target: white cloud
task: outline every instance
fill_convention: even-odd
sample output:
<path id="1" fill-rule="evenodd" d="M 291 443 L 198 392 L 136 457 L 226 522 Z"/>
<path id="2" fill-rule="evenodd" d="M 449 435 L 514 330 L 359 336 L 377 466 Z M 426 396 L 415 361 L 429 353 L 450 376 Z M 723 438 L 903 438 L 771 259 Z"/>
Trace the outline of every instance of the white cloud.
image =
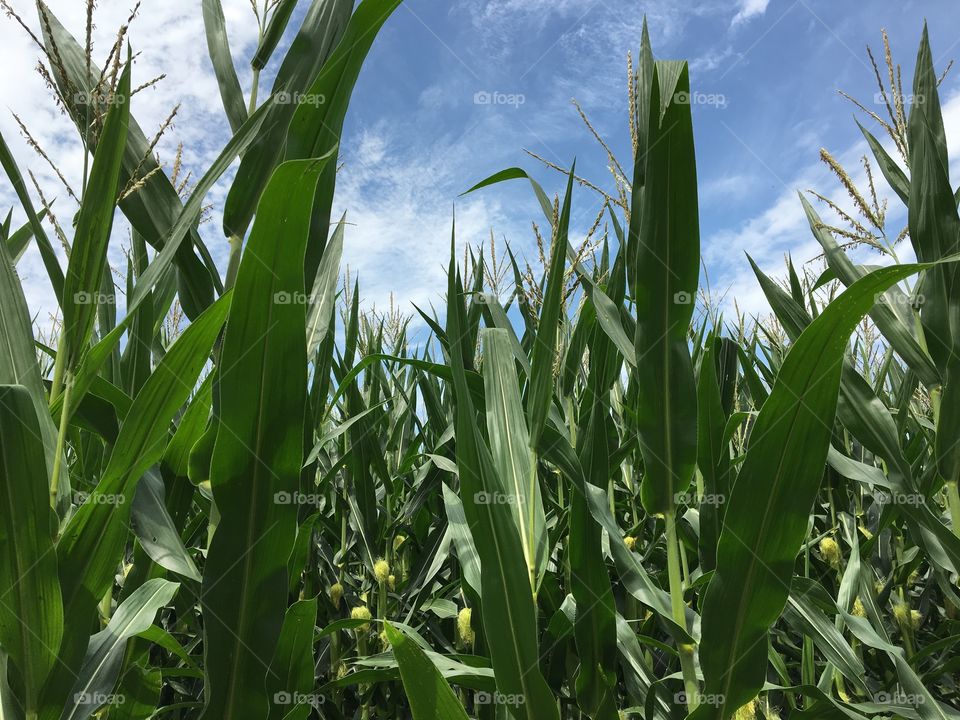
<path id="1" fill-rule="evenodd" d="M 359 274 L 362 301 L 368 307 L 375 306 L 382 310 L 388 306 L 390 294 L 394 293 L 403 312 L 413 312 L 412 302 L 425 309 L 442 298 L 449 253 L 455 199 L 443 189 L 463 184 L 463 168 L 471 163 L 470 146 L 456 138 L 437 138 L 431 143 L 422 142 L 411 148 L 397 148 L 395 130 L 386 126 L 360 130 L 361 141 L 354 149 L 346 148 L 342 157 L 344 165 L 338 178 L 335 217 L 347 210 L 343 264 L 355 276 Z M 511 225 L 497 200 L 496 190 L 455 200 L 458 248 L 467 243 L 474 245 L 488 236 L 492 225 L 502 231 Z M 485 133 L 489 129 L 481 127 L 478 132 Z"/>
<path id="2" fill-rule="evenodd" d="M 769 4 L 770 0 L 739 0 L 739 9 L 731 22 L 731 26 L 735 26 L 743 23 L 756 16 L 763 15 L 766 11 Z"/>

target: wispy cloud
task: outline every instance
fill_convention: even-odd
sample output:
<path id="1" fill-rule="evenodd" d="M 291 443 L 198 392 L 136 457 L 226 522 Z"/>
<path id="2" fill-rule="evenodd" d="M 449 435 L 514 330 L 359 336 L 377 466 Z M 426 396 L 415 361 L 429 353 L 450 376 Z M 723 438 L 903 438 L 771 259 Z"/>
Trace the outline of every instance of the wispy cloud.
<path id="1" fill-rule="evenodd" d="M 731 26 L 736 26 L 745 22 L 755 17 L 763 15 L 766 11 L 771 0 L 739 0 L 739 8 L 731 22 Z"/>

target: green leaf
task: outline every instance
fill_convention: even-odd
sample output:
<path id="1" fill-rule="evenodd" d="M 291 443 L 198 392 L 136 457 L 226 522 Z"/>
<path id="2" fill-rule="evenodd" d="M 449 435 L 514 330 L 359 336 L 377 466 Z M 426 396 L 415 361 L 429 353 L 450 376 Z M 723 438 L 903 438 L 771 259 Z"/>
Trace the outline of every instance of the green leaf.
<path id="1" fill-rule="evenodd" d="M 278 0 L 251 63 L 254 70 L 260 70 L 265 67 L 281 39 L 297 4 L 297 0 Z"/>
<path id="2" fill-rule="evenodd" d="M 177 529 L 164 503 L 164 484 L 156 471 L 148 471 L 137 485 L 131 509 L 132 524 L 143 549 L 152 560 L 163 568 L 187 578 L 200 582 L 201 576 L 192 558 L 184 546 Z"/>
<path id="3" fill-rule="evenodd" d="M 784 360 L 772 392 L 760 410 L 752 430 L 747 453 L 728 504 L 718 550 L 716 572 L 708 586 L 703 604 L 700 660 L 708 694 L 723 699 L 716 704 L 703 704 L 690 716 L 696 720 L 726 720 L 742 705 L 754 698 L 763 685 L 767 659 L 767 632 L 786 606 L 795 557 L 807 531 L 808 515 L 819 487 L 832 432 L 848 336 L 873 305 L 876 294 L 926 266 L 917 264 L 882 268 L 860 279 L 828 306 L 801 334 Z"/>
<path id="4" fill-rule="evenodd" d="M 530 447 L 528 431 L 521 401 L 513 349 L 507 331 L 487 328 L 481 335 L 485 361 L 483 366 L 486 400 L 486 420 L 491 452 L 496 470 L 512 500 L 510 504 L 521 540 L 531 588 L 536 590 L 546 565 L 547 553 L 546 520 L 536 470 L 536 457 Z"/>
<path id="5" fill-rule="evenodd" d="M 36 713 L 41 687 L 54 665 L 63 630 L 63 607 L 56 572 L 56 557 L 50 531 L 50 509 L 46 490 L 48 474 L 35 404 L 27 389 L 18 385 L 0 385 L 0 501 L 0 587 L 4 588 L 3 600 L 0 604 L 0 644 L 22 679 L 24 696 L 20 699 L 28 713 Z"/>
<path id="6" fill-rule="evenodd" d="M 790 595 L 786 609 L 786 619 L 804 634 L 811 637 L 817 650 L 831 663 L 861 692 L 867 692 L 863 682 L 866 672 L 861 662 L 841 633 L 820 609 L 803 593 L 794 591 Z"/>
<path id="7" fill-rule="evenodd" d="M 202 10 L 208 50 L 218 84 L 222 102 L 233 133 L 237 133 L 248 117 L 247 110 L 240 85 L 232 59 L 222 6 L 220 0 L 202 0 Z"/>
<path id="8" fill-rule="evenodd" d="M 914 77 L 914 98 L 908 124 L 909 149 L 911 176 L 908 216 L 909 235 L 919 262 L 933 262 L 956 253 L 960 242 L 960 219 L 949 179 L 949 169 L 943 123 L 937 89 L 937 77 L 934 69 L 927 31 L 925 26 Z M 923 295 L 921 318 L 927 347 L 939 370 L 944 374 L 949 363 L 958 356 L 956 346 L 960 339 L 960 330 L 957 326 L 957 307 L 960 302 L 960 286 L 957 279 L 957 267 L 952 264 L 935 266 L 926 272 L 917 291 Z M 951 453 L 950 464 L 958 465 L 957 453 Z"/>
<path id="9" fill-rule="evenodd" d="M 890 186 L 897 194 L 905 205 L 909 204 L 910 191 L 908 178 L 900 167 L 889 155 L 878 140 L 857 120 L 858 125 L 872 152 L 882 173 Z"/>
<path id="10" fill-rule="evenodd" d="M 35 211 L 16 162 L 1 133 L 0 135 L 0 163 L 8 177 L 21 203 L 36 241 L 39 252 L 58 303 L 62 308 L 63 296 L 64 274 L 52 245 L 44 230 L 39 217 Z"/>
<path id="11" fill-rule="evenodd" d="M 498 688 L 504 695 L 524 698 L 525 702 L 509 706 L 510 714 L 519 719 L 555 720 L 559 717 L 555 700 L 540 671 L 536 629 L 536 612 L 523 558 L 523 551 L 511 511 L 501 500 L 505 495 L 504 487 L 494 468 L 492 459 L 478 432 L 478 418 L 467 380 L 467 357 L 473 358 L 474 347 L 466 342 L 466 310 L 463 304 L 463 289 L 456 269 L 454 247 L 451 242 L 446 333 L 448 338 L 455 404 L 454 421 L 457 442 L 456 454 L 464 512 L 481 562 L 482 608 L 483 629 L 489 648 Z"/>
<path id="12" fill-rule="evenodd" d="M 461 197 L 481 189 L 506 181 L 516 179 L 526 179 L 530 182 L 548 224 L 553 224 L 553 204 L 540 184 L 525 171 L 518 167 L 512 167 L 498 172 L 479 182 L 463 193 Z"/>
<path id="13" fill-rule="evenodd" d="M 624 589 L 660 616 L 667 625 L 669 632 L 681 642 L 690 643 L 691 639 L 687 629 L 676 624 L 673 618 L 670 595 L 655 583 L 643 566 L 637 554 L 628 549 L 623 542 L 623 534 L 617 525 L 609 507 L 605 489 L 592 486 L 587 488 L 587 498 L 592 514 L 608 535 L 611 554 Z M 696 623 L 696 615 L 688 609 L 686 621 L 687 627 L 694 627 Z"/>
<path id="14" fill-rule="evenodd" d="M 384 622 L 384 631 L 391 646 L 400 671 L 401 678 L 414 720 L 467 720 L 467 714 L 450 687 L 426 653 L 414 642 L 388 622 Z"/>
<path id="15" fill-rule="evenodd" d="M 260 202 L 257 218 L 237 273 L 235 302 L 223 341 L 218 383 L 220 423 L 212 458 L 210 480 L 220 519 L 209 549 L 204 570 L 201 604 L 205 611 L 204 642 L 206 676 L 204 718 L 266 717 L 270 704 L 263 681 L 282 626 L 287 598 L 287 561 L 295 540 L 298 507 L 288 500 L 298 492 L 303 456 L 303 429 L 307 394 L 305 320 L 303 259 L 316 183 L 330 156 L 320 160 L 286 162 L 277 169 Z"/>
<path id="16" fill-rule="evenodd" d="M 309 359 L 315 357 L 320 344 L 327 336 L 334 322 L 334 305 L 342 255 L 346 214 L 345 212 L 325 249 L 312 286 L 311 300 L 307 316 L 307 350 Z"/>
<path id="17" fill-rule="evenodd" d="M 229 308 L 231 294 L 226 294 L 194 321 L 168 350 L 135 399 L 121 426 L 118 437 L 97 485 L 66 525 L 58 543 L 59 571 L 66 615 L 74 620 L 64 635 L 58 663 L 44 690 L 44 719 L 55 709 L 58 717 L 82 659 L 87 640 L 87 623 L 93 620 L 97 604 L 112 586 L 115 572 L 124 555 L 131 506 L 137 483 L 143 474 L 161 458 L 168 439 L 170 422 L 189 396 L 219 334 Z"/>
<path id="18" fill-rule="evenodd" d="M 472 590 L 478 600 L 482 596 L 480 561 L 460 499 L 444 482 L 442 489 L 448 527 L 448 531 L 451 535 L 455 551 L 467 590 Z"/>
<path id="19" fill-rule="evenodd" d="M 401 0 L 362 0 L 352 15 L 341 40 L 307 91 L 305 98 L 316 101 L 297 104 L 289 126 L 284 158 L 288 160 L 314 158 L 335 150 L 338 146 L 349 103 L 362 66 L 373 43 L 384 24 L 400 4 Z M 306 256 L 305 272 L 311 283 L 318 266 L 329 234 L 330 218 L 337 172 L 337 162 L 330 162 L 321 176 L 317 190 Z M 230 206 L 231 194 L 226 201 L 225 214 Z"/>
<path id="20" fill-rule="evenodd" d="M 630 274 L 638 322 L 634 340 L 637 358 L 636 382 L 638 390 L 637 423 L 644 467 L 641 495 L 644 507 L 651 513 L 667 514 L 674 506 L 674 494 L 685 491 L 692 478 L 696 461 L 696 388 L 687 336 L 697 290 L 699 267 L 699 234 L 696 177 L 691 106 L 681 98 L 689 96 L 689 78 L 686 64 L 657 63 L 653 73 L 648 118 L 642 118 L 647 128 L 649 151 L 637 161 L 628 235 L 628 256 L 633 264 Z M 641 164 L 645 186 L 640 187 Z"/>
<path id="21" fill-rule="evenodd" d="M 110 720 L 148 720 L 154 713 L 160 701 L 160 694 L 163 683 L 161 668 L 151 668 L 147 669 L 134 665 L 126 670 L 121 679 L 118 687 L 117 700 L 122 696 L 122 702 L 117 702 L 111 706 L 109 713 Z"/>
<path id="22" fill-rule="evenodd" d="M 572 198 L 573 179 L 575 171 L 575 162 L 569 174 L 565 193 L 550 251 L 549 269 L 541 307 L 541 312 L 533 345 L 529 386 L 527 392 L 526 403 L 531 445 L 537 446 L 553 401 L 554 367 L 556 359 L 558 330 L 563 306 L 565 283 L 565 262 L 567 251 Z"/>
<path id="23" fill-rule="evenodd" d="M 308 8 L 299 31 L 293 41 L 278 71 L 271 93 L 272 98 L 283 97 L 285 103 L 268 102 L 268 116 L 257 143 L 244 154 L 234 182 L 230 189 L 224 211 L 223 228 L 225 235 L 243 236 L 251 220 L 261 194 L 277 165 L 283 158 L 285 142 L 291 119 L 297 106 L 291 99 L 302 97 L 324 65 L 342 37 L 353 7 L 353 0 L 314 0 Z"/>
<path id="24" fill-rule="evenodd" d="M 148 581 L 134 591 L 118 607 L 106 627 L 91 637 L 85 657 L 68 702 L 64 707 L 60 720 L 86 720 L 100 707 L 104 705 L 116 686 L 127 641 L 150 627 L 157 612 L 171 601 L 179 588 L 178 584 L 158 578 Z"/>
<path id="25" fill-rule="evenodd" d="M 131 64 L 129 60 L 120 78 L 114 100 L 107 115 L 94 158 L 78 215 L 75 234 L 65 279 L 63 305 L 63 330 L 59 352 L 65 353 L 64 366 L 69 371 L 74 369 L 92 333 L 119 189 L 120 172 L 129 123 L 129 105 Z"/>
<path id="26" fill-rule="evenodd" d="M 42 440 L 47 471 L 45 484 L 49 484 L 49 480 L 52 476 L 56 457 L 57 429 L 48 409 L 47 396 L 37 359 L 32 324 L 23 290 L 5 247 L 0 242 L 0 307 L 4 308 L 0 315 L 0 336 L 5 340 L 0 346 L 0 385 L 21 385 L 26 388 L 34 405 L 36 420 Z M 60 487 L 64 493 L 70 493 L 69 475 L 65 464 L 61 464 Z"/>
<path id="27" fill-rule="evenodd" d="M 290 716 L 307 718 L 312 698 L 308 697 L 314 686 L 314 655 L 313 651 L 314 633 L 317 616 L 317 598 L 296 601 L 287 609 L 275 651 L 266 680 L 267 691 L 271 699 L 270 720 L 277 720 Z M 296 715 L 291 710 L 290 703 L 305 703 L 305 710 Z"/>

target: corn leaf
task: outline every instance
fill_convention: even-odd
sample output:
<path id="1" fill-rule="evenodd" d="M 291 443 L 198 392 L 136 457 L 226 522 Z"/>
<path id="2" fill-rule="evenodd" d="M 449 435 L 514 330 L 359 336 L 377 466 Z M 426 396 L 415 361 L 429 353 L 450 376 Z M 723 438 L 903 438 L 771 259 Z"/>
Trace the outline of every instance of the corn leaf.
<path id="1" fill-rule="evenodd" d="M 401 677 L 414 720 L 467 720 L 467 715 L 448 684 L 429 657 L 420 647 L 389 622 L 384 622 L 384 631 L 391 646 L 400 671 Z"/>
<path id="2" fill-rule="evenodd" d="M 875 295 L 925 266 L 906 265 L 880 269 L 858 280 L 823 311 L 802 333 L 785 358 L 772 392 L 761 409 L 752 430 L 749 447 L 728 505 L 717 554 L 717 569 L 707 589 L 703 607 L 700 658 L 708 696 L 716 697 L 718 702 L 701 704 L 691 718 L 725 720 L 762 689 L 767 659 L 767 632 L 784 608 L 788 596 L 794 561 L 807 529 L 808 513 L 819 486 L 830 441 L 848 336 L 873 305 Z"/>
<path id="3" fill-rule="evenodd" d="M 320 160 L 284 163 L 277 170 L 261 200 L 257 219 L 239 268 L 235 288 L 237 303 L 227 326 L 221 353 L 223 365 L 218 371 L 219 423 L 209 476 L 220 517 L 204 567 L 201 603 L 208 613 L 204 628 L 206 686 L 203 718 L 261 718 L 267 716 L 270 704 L 264 682 L 283 622 L 287 596 L 287 561 L 296 536 L 297 506 L 280 500 L 297 492 L 303 457 L 303 426 L 306 408 L 306 351 L 304 293 L 303 257 L 315 187 L 329 156 Z"/>
<path id="4" fill-rule="evenodd" d="M 19 385 L 0 385 L 0 486 L 3 492 L 0 507 L 0 587 L 4 587 L 4 597 L 0 607 L 0 645 L 22 680 L 22 695 L 20 701 L 28 713 L 37 713 L 40 690 L 54 665 L 63 630 L 63 607 L 56 575 L 56 558 L 50 530 L 50 512 L 46 489 L 48 475 L 35 402 L 26 388 Z"/>

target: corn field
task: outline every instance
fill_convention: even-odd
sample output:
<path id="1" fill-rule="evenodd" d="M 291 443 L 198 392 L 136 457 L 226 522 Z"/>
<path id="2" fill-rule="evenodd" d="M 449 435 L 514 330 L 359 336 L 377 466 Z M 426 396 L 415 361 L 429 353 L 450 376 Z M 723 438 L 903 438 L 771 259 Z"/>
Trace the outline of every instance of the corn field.
<path id="1" fill-rule="evenodd" d="M 18 18 L 37 44 L 51 91 L 76 128 L 86 153 L 78 214 L 57 223 L 54 205 L 37 199 L 2 138 L 0 160 L 27 223 L 0 226 L 0 713 L 3 720 L 304 720 L 308 718 L 741 720 L 787 718 L 946 720 L 960 718 L 960 346 L 960 195 L 951 185 L 937 74 L 924 28 L 908 93 L 891 65 L 884 139 L 864 128 L 870 189 L 861 192 L 828 153 L 826 158 L 860 210 L 831 224 L 800 196 L 823 257 L 823 273 L 801 272 L 788 260 L 783 281 L 753 268 L 773 315 L 755 322 L 726 318 L 702 292 L 698 193 L 688 64 L 655 59 L 645 30 L 629 69 L 632 148 L 601 215 L 586 238 L 571 231 L 571 207 L 587 182 L 567 167 L 565 193 L 551 198 L 531 173 L 512 167 L 475 184 L 470 193 L 528 195 L 544 262 L 532 268 L 507 248 L 462 246 L 452 217 L 447 285 L 436 289 L 438 311 L 374 313 L 362 310 L 360 286 L 341 271 L 349 220 L 332 216 L 341 130 L 364 58 L 401 0 L 319 0 L 310 6 L 288 50 L 277 51 L 297 0 L 275 0 L 262 8 L 252 97 L 244 97 L 230 53 L 220 0 L 203 0 L 197 8 L 232 134 L 205 173 L 188 185 L 155 162 L 152 142 L 131 114 L 130 97 L 150 79 L 136 77 L 125 26 L 104 61 L 91 58 L 90 28 L 69 29 L 39 0 L 36 18 Z M 27 306 L 16 265 L 31 244 L 40 252 L 60 313 L 48 333 Z M 198 228 L 213 186 L 232 176 L 222 209 L 229 263 L 218 268 Z M 908 227 L 888 235 L 873 176 L 908 208 Z M 106 254 L 123 240 L 116 215 L 130 225 L 127 268 L 115 273 Z M 882 267 L 858 265 L 848 251 L 865 243 L 888 255 Z M 909 241 L 917 262 L 901 263 L 892 247 Z M 259 71 L 278 66 L 273 88 L 257 88 Z"/>

